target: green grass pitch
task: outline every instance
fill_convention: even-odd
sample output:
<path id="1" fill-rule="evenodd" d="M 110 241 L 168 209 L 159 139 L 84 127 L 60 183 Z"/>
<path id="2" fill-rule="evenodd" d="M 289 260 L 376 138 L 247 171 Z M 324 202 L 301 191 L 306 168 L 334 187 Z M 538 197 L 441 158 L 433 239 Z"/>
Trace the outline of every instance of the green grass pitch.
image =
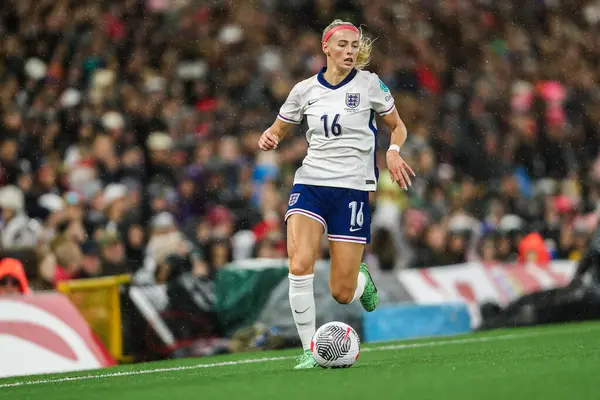
<path id="1" fill-rule="evenodd" d="M 350 369 L 292 371 L 294 357 L 300 352 L 289 350 L 130 365 L 95 371 L 5 379 L 0 379 L 0 399 L 82 400 L 101 399 L 174 399 L 247 400 L 255 399 L 310 400 L 339 398 L 347 399 L 465 400 L 469 399 L 502 400 L 538 399 L 549 400 L 567 399 L 571 400 L 600 399 L 600 323 L 584 323 L 525 329 L 507 330 L 453 337 L 363 345 L 358 363 Z"/>

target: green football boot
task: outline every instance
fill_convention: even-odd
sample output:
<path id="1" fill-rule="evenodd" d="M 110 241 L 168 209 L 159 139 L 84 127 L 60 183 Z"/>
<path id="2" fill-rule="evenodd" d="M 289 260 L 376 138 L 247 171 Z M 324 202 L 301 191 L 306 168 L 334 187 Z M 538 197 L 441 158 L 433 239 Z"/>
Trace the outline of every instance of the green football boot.
<path id="1" fill-rule="evenodd" d="M 377 289 L 373 280 L 369 272 L 367 264 L 363 262 L 360 266 L 360 273 L 364 274 L 366 278 L 366 282 L 363 294 L 360 298 L 361 305 L 362 305 L 365 311 L 370 312 L 376 308 L 379 303 L 379 295 Z"/>
<path id="2" fill-rule="evenodd" d="M 315 360 L 310 350 L 305 350 L 302 355 L 298 357 L 297 362 L 298 360 L 298 364 L 294 367 L 295 370 L 306 369 L 314 368 L 318 367 L 318 365 Z"/>

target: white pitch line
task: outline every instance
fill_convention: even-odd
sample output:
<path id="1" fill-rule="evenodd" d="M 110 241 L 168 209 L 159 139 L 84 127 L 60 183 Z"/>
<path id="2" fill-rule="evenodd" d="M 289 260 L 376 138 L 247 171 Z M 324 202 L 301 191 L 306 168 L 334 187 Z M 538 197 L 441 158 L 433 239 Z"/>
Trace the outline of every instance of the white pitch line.
<path id="1" fill-rule="evenodd" d="M 527 338 L 540 336 L 544 335 L 538 331 L 537 333 L 521 334 L 510 334 L 488 337 L 474 338 L 456 339 L 444 341 L 425 342 L 421 342 L 406 344 L 386 345 L 361 349 L 361 352 L 376 351 L 397 350 L 417 348 L 434 347 L 442 345 L 478 343 L 501 340 L 508 340 L 520 338 Z"/>
<path id="2" fill-rule="evenodd" d="M 5 388 L 34 385 L 67 382 L 73 381 L 88 380 L 108 378 L 128 376 L 150 374 L 154 373 L 180 371 L 226 366 L 247 364 L 286 360 L 295 357 L 266 357 L 262 358 L 241 360 L 202 364 L 174 367 L 151 369 L 143 370 L 129 371 L 100 374 L 95 374 L 79 376 L 50 379 L 46 379 L 23 381 L 0 385 L 0 389 Z"/>
<path id="3" fill-rule="evenodd" d="M 27 380 L 5 384 L 0 384 L 0 389 L 35 385 L 39 385 L 59 383 L 75 381 L 101 379 L 168 372 L 172 372 L 228 366 L 270 362 L 275 361 L 289 360 L 295 358 L 294 356 L 287 356 L 283 357 L 269 357 L 201 364 L 173 367 L 140 370 L 119 372 L 94 374 L 71 377 L 49 379 Z M 400 344 L 362 348 L 361 352 L 383 351 L 444 346 L 459 344 L 467 344 L 509 340 L 561 334 L 562 332 L 537 332 L 517 334 L 510 334 L 487 337 L 457 339 L 427 342 L 421 342 L 406 344 Z M 567 333 L 571 334 L 575 331 L 585 331 L 594 330 L 589 328 L 585 329 L 564 330 L 565 335 Z"/>

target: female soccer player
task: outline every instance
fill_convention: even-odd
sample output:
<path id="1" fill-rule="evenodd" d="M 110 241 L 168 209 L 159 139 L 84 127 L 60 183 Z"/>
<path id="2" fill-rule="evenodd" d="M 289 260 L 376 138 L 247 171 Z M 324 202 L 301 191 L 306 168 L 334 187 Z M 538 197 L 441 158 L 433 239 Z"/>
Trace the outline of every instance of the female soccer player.
<path id="1" fill-rule="evenodd" d="M 394 105 L 394 100 L 389 90 L 376 74 L 362 70 L 369 62 L 371 41 L 363 36 L 361 31 L 351 23 L 335 20 L 323 31 L 321 48 L 327 57 L 327 66 L 316 75 L 295 85 L 272 126 L 263 133 L 259 141 L 259 148 L 265 151 L 276 149 L 278 144 L 292 128 L 306 118 L 308 125 L 307 137 L 309 148 L 302 166 L 297 170 L 285 217 L 287 225 L 289 264 L 289 298 L 294 319 L 304 350 L 296 369 L 314 368 L 316 364 L 310 351 L 310 342 L 315 330 L 315 304 L 313 290 L 314 266 L 318 254 L 322 233 L 327 232 L 329 241 L 331 262 L 329 287 L 332 295 L 338 303 L 347 304 L 359 299 L 364 309 L 369 312 L 375 309 L 379 301 L 378 292 L 365 263 L 361 263 L 364 247 L 370 240 L 370 223 L 369 192 L 376 190 L 378 172 L 375 162 L 377 143 L 376 112 L 391 130 L 391 144 L 387 153 L 387 165 L 393 179 L 406 191 L 411 184 L 409 174 L 415 174 L 398 153 L 407 136 L 407 131 Z"/>

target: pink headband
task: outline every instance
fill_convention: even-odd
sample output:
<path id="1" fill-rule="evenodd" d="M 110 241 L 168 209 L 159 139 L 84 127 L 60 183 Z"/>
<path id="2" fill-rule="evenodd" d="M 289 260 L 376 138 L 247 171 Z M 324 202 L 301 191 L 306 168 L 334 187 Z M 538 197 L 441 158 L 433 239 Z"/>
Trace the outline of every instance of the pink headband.
<path id="1" fill-rule="evenodd" d="M 332 28 L 327 32 L 323 38 L 322 44 L 325 44 L 334 33 L 340 30 L 346 29 L 351 30 L 357 33 L 360 33 L 358 29 L 354 26 L 352 25 L 347 24 L 343 25 L 339 25 Z"/>

